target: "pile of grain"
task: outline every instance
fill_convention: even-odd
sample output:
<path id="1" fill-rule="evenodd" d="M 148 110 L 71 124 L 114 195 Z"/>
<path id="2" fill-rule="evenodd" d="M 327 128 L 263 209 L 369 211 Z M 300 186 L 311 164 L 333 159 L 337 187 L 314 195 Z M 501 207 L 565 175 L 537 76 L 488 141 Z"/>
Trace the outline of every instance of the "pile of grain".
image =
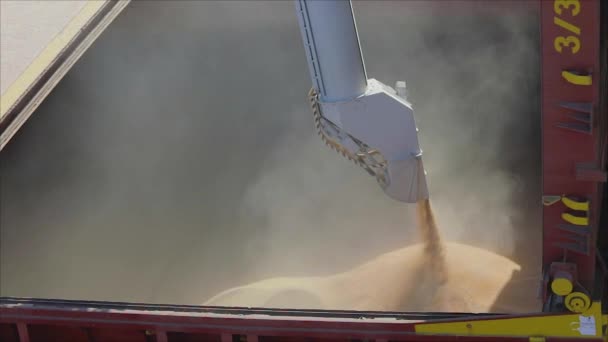
<path id="1" fill-rule="evenodd" d="M 204 305 L 305 309 L 398 311 L 440 312 L 531 312 L 539 309 L 535 294 L 538 278 L 519 275 L 520 266 L 508 259 L 489 251 L 471 246 L 450 242 L 442 243 L 429 200 L 417 203 L 417 217 L 422 243 L 384 254 L 349 271 L 325 277 L 292 277 L 272 278 L 225 291 L 207 301 Z M 503 287 L 515 281 L 524 291 L 520 291 L 518 296 L 502 296 Z"/>

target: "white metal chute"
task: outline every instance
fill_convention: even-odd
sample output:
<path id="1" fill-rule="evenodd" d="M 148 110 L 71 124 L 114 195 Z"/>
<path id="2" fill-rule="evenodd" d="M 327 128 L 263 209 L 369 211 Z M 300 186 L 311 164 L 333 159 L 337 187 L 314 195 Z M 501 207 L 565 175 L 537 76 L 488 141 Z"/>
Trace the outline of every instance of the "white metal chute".
<path id="1" fill-rule="evenodd" d="M 311 100 L 315 123 L 323 139 L 331 146 L 375 176 L 383 189 L 389 196 L 400 201 L 412 203 L 429 197 L 425 173 L 422 164 L 422 152 L 419 145 L 412 107 L 404 97 L 405 91 L 401 88 L 399 94 L 392 88 L 374 79 L 367 79 L 351 2 L 347 1 L 330 1 L 296 0 L 296 8 L 313 86 Z M 405 82 L 398 82 L 401 87 L 405 87 Z"/>
<path id="2" fill-rule="evenodd" d="M 365 93 L 367 85 L 367 79 L 351 4 L 349 1 L 313 1 L 297 0 L 296 3 L 298 16 L 312 79 L 322 102 L 332 102 L 350 100 Z"/>

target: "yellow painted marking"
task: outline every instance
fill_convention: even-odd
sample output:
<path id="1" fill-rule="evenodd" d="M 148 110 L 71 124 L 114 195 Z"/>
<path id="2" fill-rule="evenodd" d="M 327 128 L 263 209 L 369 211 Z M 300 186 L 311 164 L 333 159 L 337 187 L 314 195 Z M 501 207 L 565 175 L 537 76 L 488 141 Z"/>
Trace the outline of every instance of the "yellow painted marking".
<path id="1" fill-rule="evenodd" d="M 579 0 L 555 0 L 554 3 L 554 10 L 558 15 L 562 15 L 563 13 L 563 9 L 570 9 L 571 15 L 574 16 L 578 15 L 580 12 L 580 4 Z"/>
<path id="2" fill-rule="evenodd" d="M 571 293 L 573 289 L 573 285 L 571 281 L 569 279 L 563 278 L 557 278 L 552 281 L 551 286 L 552 291 L 556 294 L 561 296 L 565 296 Z"/>
<path id="3" fill-rule="evenodd" d="M 578 35 L 580 35 L 581 31 L 580 28 L 558 17 L 554 17 L 554 23 L 559 26 L 569 31 Z"/>
<path id="4" fill-rule="evenodd" d="M 602 337 L 602 321 L 601 306 L 600 302 L 593 302 L 590 309 L 583 314 L 549 314 L 545 316 L 520 317 L 514 318 L 477 320 L 473 321 L 427 323 L 415 324 L 415 333 L 442 334 L 469 336 L 523 336 L 530 337 L 534 336 L 555 337 L 568 337 L 591 338 Z M 583 335 L 579 329 L 581 316 L 587 317 L 593 316 L 596 323 L 594 335 Z"/>
<path id="5" fill-rule="evenodd" d="M 541 336 L 533 336 L 529 338 L 529 342 L 544 342 L 546 341 L 545 337 Z"/>
<path id="6" fill-rule="evenodd" d="M 581 46 L 579 38 L 575 36 L 569 36 L 567 37 L 559 36 L 554 39 L 554 47 L 557 52 L 562 53 L 564 47 L 569 48 L 571 53 L 575 55 L 579 51 Z"/>
<path id="7" fill-rule="evenodd" d="M 568 82 L 572 84 L 579 85 L 583 85 L 588 86 L 592 85 L 592 76 L 590 75 L 578 75 L 573 73 L 569 71 L 562 71 L 561 76 Z"/>
<path id="8" fill-rule="evenodd" d="M 589 201 L 576 201 L 564 196 L 561 200 L 565 206 L 573 210 L 582 211 L 589 211 Z"/>
<path id="9" fill-rule="evenodd" d="M 582 313 L 586 311 L 590 308 L 591 302 L 590 298 L 585 293 L 579 292 L 573 292 L 566 296 L 564 302 L 566 307 L 571 311 L 577 313 Z"/>
<path id="10" fill-rule="evenodd" d="M 71 21 L 66 26 L 46 47 L 39 55 L 11 85 L 0 98 L 0 121 L 5 116 L 10 109 L 28 89 L 52 62 L 79 32 L 82 28 L 102 7 L 106 1 L 89 1 Z"/>
<path id="11" fill-rule="evenodd" d="M 569 213 L 562 213 L 562 216 L 561 214 L 563 220 L 574 225 L 583 226 L 587 226 L 589 225 L 589 221 L 588 217 L 583 217 L 575 216 Z"/>

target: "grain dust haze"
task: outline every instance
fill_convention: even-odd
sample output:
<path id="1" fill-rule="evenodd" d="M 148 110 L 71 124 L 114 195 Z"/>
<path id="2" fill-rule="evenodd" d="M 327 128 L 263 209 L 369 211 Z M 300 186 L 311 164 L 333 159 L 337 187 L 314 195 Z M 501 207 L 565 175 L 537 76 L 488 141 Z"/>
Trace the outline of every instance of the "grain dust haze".
<path id="1" fill-rule="evenodd" d="M 306 99 L 310 81 L 292 2 L 268 1 L 134 1 L 83 57 L 1 154 L 0 295 L 172 303 L 201 303 L 230 288 L 274 278 L 292 279 L 332 278 L 344 287 L 353 279 L 384 279 L 387 284 L 418 268 L 422 251 L 415 223 L 415 208 L 389 199 L 369 176 L 329 149 L 316 137 Z M 540 222 L 539 218 L 540 178 L 538 125 L 538 23 L 535 15 L 514 8 L 508 13 L 490 14 L 464 3 L 447 12 L 423 2 L 356 1 L 354 5 L 368 75 L 389 84 L 406 79 L 419 125 L 436 221 L 444 242 L 448 277 L 472 286 L 487 278 L 487 299 L 470 311 L 529 310 L 529 306 L 501 307 L 493 303 L 517 303 L 537 289 L 528 285 L 539 273 Z M 404 309 L 429 307 L 432 303 L 413 303 L 417 289 L 384 289 L 386 299 Z M 349 285 L 353 293 L 369 299 L 360 303 L 333 303 L 334 307 L 391 309 L 368 292 Z M 488 265 L 465 264 L 463 244 L 478 246 L 468 253 Z M 451 304 L 467 296 L 456 289 L 460 297 L 441 292 Z"/>

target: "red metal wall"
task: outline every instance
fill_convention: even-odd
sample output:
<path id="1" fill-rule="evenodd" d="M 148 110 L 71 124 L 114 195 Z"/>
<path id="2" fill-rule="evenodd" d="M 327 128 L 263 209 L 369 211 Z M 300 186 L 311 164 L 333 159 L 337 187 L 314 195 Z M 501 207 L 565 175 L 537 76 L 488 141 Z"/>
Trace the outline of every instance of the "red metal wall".
<path id="1" fill-rule="evenodd" d="M 223 342 L 332 341 L 368 342 L 411 341 L 530 341 L 527 337 L 508 337 L 428 335 L 415 335 L 416 325 L 431 320 L 446 319 L 467 321 L 481 318 L 503 320 L 517 316 L 461 314 L 412 314 L 360 312 L 275 310 L 268 309 L 208 308 L 192 306 L 179 306 L 44 300 L 5 299 L 0 301 L 0 340 L 4 342 L 101 341 L 105 342 L 130 341 L 151 342 L 212 341 Z M 582 339 L 568 338 L 564 339 L 546 338 L 545 342 L 558 341 L 579 341 Z M 590 338 L 586 336 L 584 341 L 601 341 L 601 338 Z"/>
<path id="2" fill-rule="evenodd" d="M 543 264 L 546 269 L 550 263 L 563 260 L 577 264 L 580 283 L 588 289 L 592 288 L 595 269 L 595 249 L 600 206 L 599 184 L 606 175 L 601 171 L 600 158 L 600 132 L 593 118 L 598 115 L 599 97 L 600 62 L 599 58 L 600 0 L 555 0 L 541 2 L 542 76 L 542 125 L 543 201 L 552 196 L 566 196 L 590 201 L 590 212 L 573 212 L 560 202 L 543 207 Z M 574 84 L 561 74 L 565 71 L 589 76 L 592 84 Z M 572 224 L 565 219 L 563 214 L 570 213 L 576 216 L 589 216 L 589 225 Z M 578 105 L 578 109 L 571 108 Z"/>

